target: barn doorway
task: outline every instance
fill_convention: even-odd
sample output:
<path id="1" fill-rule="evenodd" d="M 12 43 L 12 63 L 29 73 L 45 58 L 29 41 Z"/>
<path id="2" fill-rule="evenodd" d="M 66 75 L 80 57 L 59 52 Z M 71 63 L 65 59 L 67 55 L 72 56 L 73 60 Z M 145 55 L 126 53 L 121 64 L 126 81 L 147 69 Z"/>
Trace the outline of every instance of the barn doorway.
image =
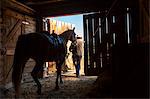
<path id="1" fill-rule="evenodd" d="M 72 29 L 75 28 L 75 32 L 77 37 L 81 37 L 82 43 L 82 57 L 80 65 L 80 75 L 85 75 L 84 70 L 84 44 L 83 40 L 84 42 L 83 27 L 83 14 L 80 14 L 76 15 L 69 15 L 65 16 L 51 17 L 47 17 L 43 19 L 44 24 L 43 28 L 45 29 L 43 30 L 49 31 L 51 34 L 53 31 L 58 35 L 62 33 L 68 29 Z M 72 42 L 70 41 L 68 41 L 67 46 L 67 55 L 64 65 L 63 63 L 63 67 L 62 69 L 63 75 L 71 76 L 75 76 L 76 72 L 75 66 L 74 66 L 72 57 L 72 53 L 73 52 L 69 51 L 70 46 Z M 45 65 L 45 76 L 47 76 L 53 73 L 55 73 L 56 69 L 55 62 L 46 62 Z"/>

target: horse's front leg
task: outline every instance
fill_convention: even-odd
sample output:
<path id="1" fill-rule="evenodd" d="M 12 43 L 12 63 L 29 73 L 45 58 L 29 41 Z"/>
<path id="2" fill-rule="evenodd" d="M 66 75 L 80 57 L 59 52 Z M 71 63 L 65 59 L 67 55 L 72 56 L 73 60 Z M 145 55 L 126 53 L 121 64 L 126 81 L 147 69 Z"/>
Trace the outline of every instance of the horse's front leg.
<path id="1" fill-rule="evenodd" d="M 63 84 L 61 73 L 61 70 L 60 73 L 60 84 Z"/>
<path id="2" fill-rule="evenodd" d="M 37 90 L 37 94 L 39 94 L 40 96 L 41 92 L 41 88 L 42 86 L 38 79 L 38 75 L 37 77 L 38 74 L 32 71 L 31 76 L 32 76 L 34 80 L 37 85 L 38 89 Z"/>

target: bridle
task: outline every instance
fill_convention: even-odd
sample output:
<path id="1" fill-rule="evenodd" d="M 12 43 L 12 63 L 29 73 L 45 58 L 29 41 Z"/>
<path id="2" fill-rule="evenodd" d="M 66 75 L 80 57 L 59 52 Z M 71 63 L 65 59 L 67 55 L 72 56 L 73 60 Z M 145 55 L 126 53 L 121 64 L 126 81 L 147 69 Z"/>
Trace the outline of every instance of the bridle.
<path id="1" fill-rule="evenodd" d="M 76 39 L 75 35 L 76 35 L 73 30 L 68 31 L 72 33 L 70 33 L 69 32 L 68 40 L 71 40 L 72 42 L 76 41 Z M 73 36 L 74 34 L 74 38 L 73 40 Z M 73 31 L 74 32 L 72 32 L 72 31 Z"/>

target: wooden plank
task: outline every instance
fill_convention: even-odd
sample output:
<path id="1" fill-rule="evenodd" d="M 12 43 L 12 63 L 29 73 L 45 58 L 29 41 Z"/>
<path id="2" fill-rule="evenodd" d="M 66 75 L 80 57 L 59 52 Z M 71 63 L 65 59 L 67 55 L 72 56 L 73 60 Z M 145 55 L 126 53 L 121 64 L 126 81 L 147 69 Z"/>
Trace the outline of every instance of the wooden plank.
<path id="1" fill-rule="evenodd" d="M 139 13 L 140 15 L 139 16 L 140 20 L 139 18 L 140 22 L 140 25 L 139 23 L 140 27 L 140 43 L 149 43 L 150 42 L 149 37 L 150 39 L 150 25 L 147 24 L 150 24 L 150 16 L 149 5 L 148 1 L 150 0 L 139 0 Z"/>
<path id="2" fill-rule="evenodd" d="M 101 45 L 101 49 L 102 49 L 104 50 L 101 50 L 102 56 L 102 68 L 104 68 L 107 64 L 107 60 L 106 62 L 107 58 L 107 41 L 105 41 L 106 39 L 106 34 L 107 36 L 106 31 L 106 18 L 105 14 L 107 13 L 103 12 L 101 15 L 101 20 L 102 18 L 101 23 L 101 42 L 102 40 Z"/>
<path id="3" fill-rule="evenodd" d="M 87 15 L 84 15 L 83 18 L 84 32 L 84 43 L 85 41 L 84 46 L 84 72 L 86 76 L 88 74 L 87 70 L 88 68 L 88 50 L 87 46 L 88 48 L 87 41 Z"/>
<path id="4" fill-rule="evenodd" d="M 127 38 L 126 27 L 127 27 L 125 23 L 125 19 L 126 21 L 125 17 L 126 19 L 125 14 L 126 10 L 124 8 L 120 8 L 116 10 L 116 24 L 115 22 L 116 26 L 116 31 L 115 29 L 116 33 L 116 45 L 119 46 L 127 45 L 128 43 Z"/>
<path id="5" fill-rule="evenodd" d="M 23 15 L 25 16 L 25 20 L 28 21 L 30 21 L 31 24 L 32 22 L 35 23 L 36 19 L 33 17 L 27 15 Z"/>
<path id="6" fill-rule="evenodd" d="M 98 47 L 100 38 L 99 40 L 99 28 L 97 32 L 96 31 L 99 26 L 99 17 L 98 19 L 97 15 L 95 15 L 94 20 L 94 33 L 97 33 L 94 35 L 95 41 L 95 57 L 94 55 L 96 63 L 96 67 L 99 67 L 100 65 L 100 61 L 99 58 L 100 60 L 100 55 L 98 50 L 99 48 Z"/>
<path id="7" fill-rule="evenodd" d="M 15 48 L 7 48 L 6 55 L 11 56 L 13 56 L 15 51 Z"/>
<path id="8" fill-rule="evenodd" d="M 113 22 L 113 17 L 110 13 L 107 18 L 108 18 L 108 31 L 107 40 L 108 44 L 107 53 L 107 64 L 109 64 L 109 66 L 113 66 L 110 64 L 112 64 L 111 60 L 112 62 L 112 53 L 113 39 L 113 33 L 114 33 L 112 28 Z M 109 55 L 109 56 L 108 57 L 108 55 Z"/>
<path id="9" fill-rule="evenodd" d="M 93 29 L 92 24 L 92 17 L 93 16 L 89 15 L 88 22 L 88 28 L 89 42 L 89 52 L 90 64 L 90 68 L 94 68 L 93 57 L 93 34 L 92 27 Z"/>
<path id="10" fill-rule="evenodd" d="M 0 29 L 7 27 L 7 25 L 5 24 L 0 24 Z"/>
<path id="11" fill-rule="evenodd" d="M 94 41 L 95 45 L 94 43 L 95 47 L 94 60 L 95 63 L 93 64 L 97 66 L 95 67 L 95 66 L 93 67 L 99 69 L 96 71 L 99 72 L 101 66 L 100 63 L 101 63 L 100 56 L 99 48 L 100 40 L 100 36 L 99 31 L 100 33 L 99 28 L 99 19 L 98 14 L 94 14 L 93 19 L 94 17 L 94 32 L 93 30 L 94 34 L 94 38 L 95 42 Z"/>
<path id="12" fill-rule="evenodd" d="M 14 36 L 16 32 L 20 27 L 22 23 L 22 20 L 19 19 L 15 25 L 14 27 L 4 39 L 4 42 L 5 46 L 6 46 L 9 40 L 13 37 L 14 37 Z"/>
<path id="13" fill-rule="evenodd" d="M 2 18 L 0 15 L 0 23 L 1 23 L 3 19 Z"/>

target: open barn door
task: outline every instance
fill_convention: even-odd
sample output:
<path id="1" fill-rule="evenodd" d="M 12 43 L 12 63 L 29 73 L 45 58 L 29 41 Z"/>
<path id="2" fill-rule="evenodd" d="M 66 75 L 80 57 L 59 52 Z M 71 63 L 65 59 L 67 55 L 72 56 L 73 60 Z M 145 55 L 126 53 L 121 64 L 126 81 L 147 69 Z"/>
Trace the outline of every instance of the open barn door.
<path id="1" fill-rule="evenodd" d="M 104 13 L 100 13 L 84 15 L 83 19 L 84 25 L 84 42 L 85 40 L 84 49 L 84 63 L 85 67 L 84 72 L 85 70 L 85 75 L 98 75 L 103 69 L 105 67 L 110 64 L 110 45 L 111 47 L 113 42 L 112 39 L 112 35 L 110 35 L 109 30 L 109 28 L 108 17 L 105 17 L 105 13 L 106 15 L 105 11 Z"/>
<path id="2" fill-rule="evenodd" d="M 107 11 L 109 10 L 100 11 L 100 13 L 98 13 L 88 14 L 83 16 L 84 30 L 84 62 L 85 70 L 84 68 L 85 75 L 96 75 L 100 74 L 103 70 L 112 64 L 112 48 L 115 46 L 123 46 L 127 45 L 131 42 L 129 37 L 131 37 L 128 31 L 130 30 L 129 27 L 131 23 L 130 20 L 131 20 L 129 12 L 129 8 L 121 8 L 119 9 L 117 8 L 110 12 Z"/>

